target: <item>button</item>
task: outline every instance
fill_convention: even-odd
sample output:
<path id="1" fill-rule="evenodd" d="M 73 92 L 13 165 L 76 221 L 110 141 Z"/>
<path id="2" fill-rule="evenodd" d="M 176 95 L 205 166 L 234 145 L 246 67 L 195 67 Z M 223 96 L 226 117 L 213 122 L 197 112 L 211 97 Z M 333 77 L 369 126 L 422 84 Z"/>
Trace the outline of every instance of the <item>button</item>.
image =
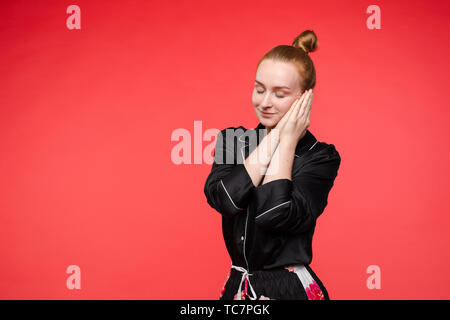
<path id="1" fill-rule="evenodd" d="M 243 241 L 244 240 L 244 236 L 241 236 L 241 240 Z"/>

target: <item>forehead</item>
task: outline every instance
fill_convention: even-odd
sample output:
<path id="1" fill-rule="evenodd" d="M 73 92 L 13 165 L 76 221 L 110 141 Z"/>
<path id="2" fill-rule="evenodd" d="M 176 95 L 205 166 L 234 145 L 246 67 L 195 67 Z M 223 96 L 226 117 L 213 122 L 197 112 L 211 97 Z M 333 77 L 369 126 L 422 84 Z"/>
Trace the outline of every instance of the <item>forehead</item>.
<path id="1" fill-rule="evenodd" d="M 270 59 L 266 59 L 261 62 L 257 70 L 256 75 L 256 80 L 263 83 L 266 87 L 287 86 L 291 88 L 298 88 L 300 81 L 300 77 L 297 70 L 293 64 L 284 62 L 276 61 Z"/>

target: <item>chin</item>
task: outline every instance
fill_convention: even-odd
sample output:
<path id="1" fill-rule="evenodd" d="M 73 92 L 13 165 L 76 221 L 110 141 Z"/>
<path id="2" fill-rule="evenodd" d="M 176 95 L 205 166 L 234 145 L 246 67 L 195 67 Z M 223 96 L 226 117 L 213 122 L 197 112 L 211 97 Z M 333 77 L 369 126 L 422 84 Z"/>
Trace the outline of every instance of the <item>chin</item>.
<path id="1" fill-rule="evenodd" d="M 265 126 L 267 128 L 272 128 L 276 126 L 277 122 L 278 121 L 262 118 L 260 120 L 261 124 Z"/>

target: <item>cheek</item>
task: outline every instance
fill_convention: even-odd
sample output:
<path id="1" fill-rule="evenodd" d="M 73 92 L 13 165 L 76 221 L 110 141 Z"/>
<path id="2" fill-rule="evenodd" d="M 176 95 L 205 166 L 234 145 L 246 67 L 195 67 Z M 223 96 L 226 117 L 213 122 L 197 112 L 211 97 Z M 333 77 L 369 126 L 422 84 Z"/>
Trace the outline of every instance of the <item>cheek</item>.
<path id="1" fill-rule="evenodd" d="M 288 101 L 281 103 L 278 107 L 278 111 L 283 115 L 289 110 L 293 102 L 294 101 L 290 102 L 292 101 Z"/>
<path id="2" fill-rule="evenodd" d="M 260 99 L 257 94 L 253 93 L 252 96 L 252 102 L 255 107 L 259 105 L 260 103 Z"/>

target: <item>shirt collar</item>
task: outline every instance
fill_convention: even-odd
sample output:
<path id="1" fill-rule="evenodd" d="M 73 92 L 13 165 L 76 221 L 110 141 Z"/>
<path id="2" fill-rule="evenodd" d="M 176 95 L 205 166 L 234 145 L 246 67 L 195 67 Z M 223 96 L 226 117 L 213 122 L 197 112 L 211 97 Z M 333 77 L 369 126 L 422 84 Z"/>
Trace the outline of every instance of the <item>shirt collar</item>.
<path id="1" fill-rule="evenodd" d="M 296 147 L 295 154 L 295 156 L 299 157 L 301 156 L 307 151 L 311 149 L 315 146 L 318 141 L 312 133 L 307 129 L 305 134 L 299 141 Z M 257 143 L 259 144 L 263 137 L 260 138 L 260 134 L 265 134 L 265 130 L 263 129 L 267 128 L 259 122 L 258 126 L 253 130 L 256 130 L 257 137 Z"/>

